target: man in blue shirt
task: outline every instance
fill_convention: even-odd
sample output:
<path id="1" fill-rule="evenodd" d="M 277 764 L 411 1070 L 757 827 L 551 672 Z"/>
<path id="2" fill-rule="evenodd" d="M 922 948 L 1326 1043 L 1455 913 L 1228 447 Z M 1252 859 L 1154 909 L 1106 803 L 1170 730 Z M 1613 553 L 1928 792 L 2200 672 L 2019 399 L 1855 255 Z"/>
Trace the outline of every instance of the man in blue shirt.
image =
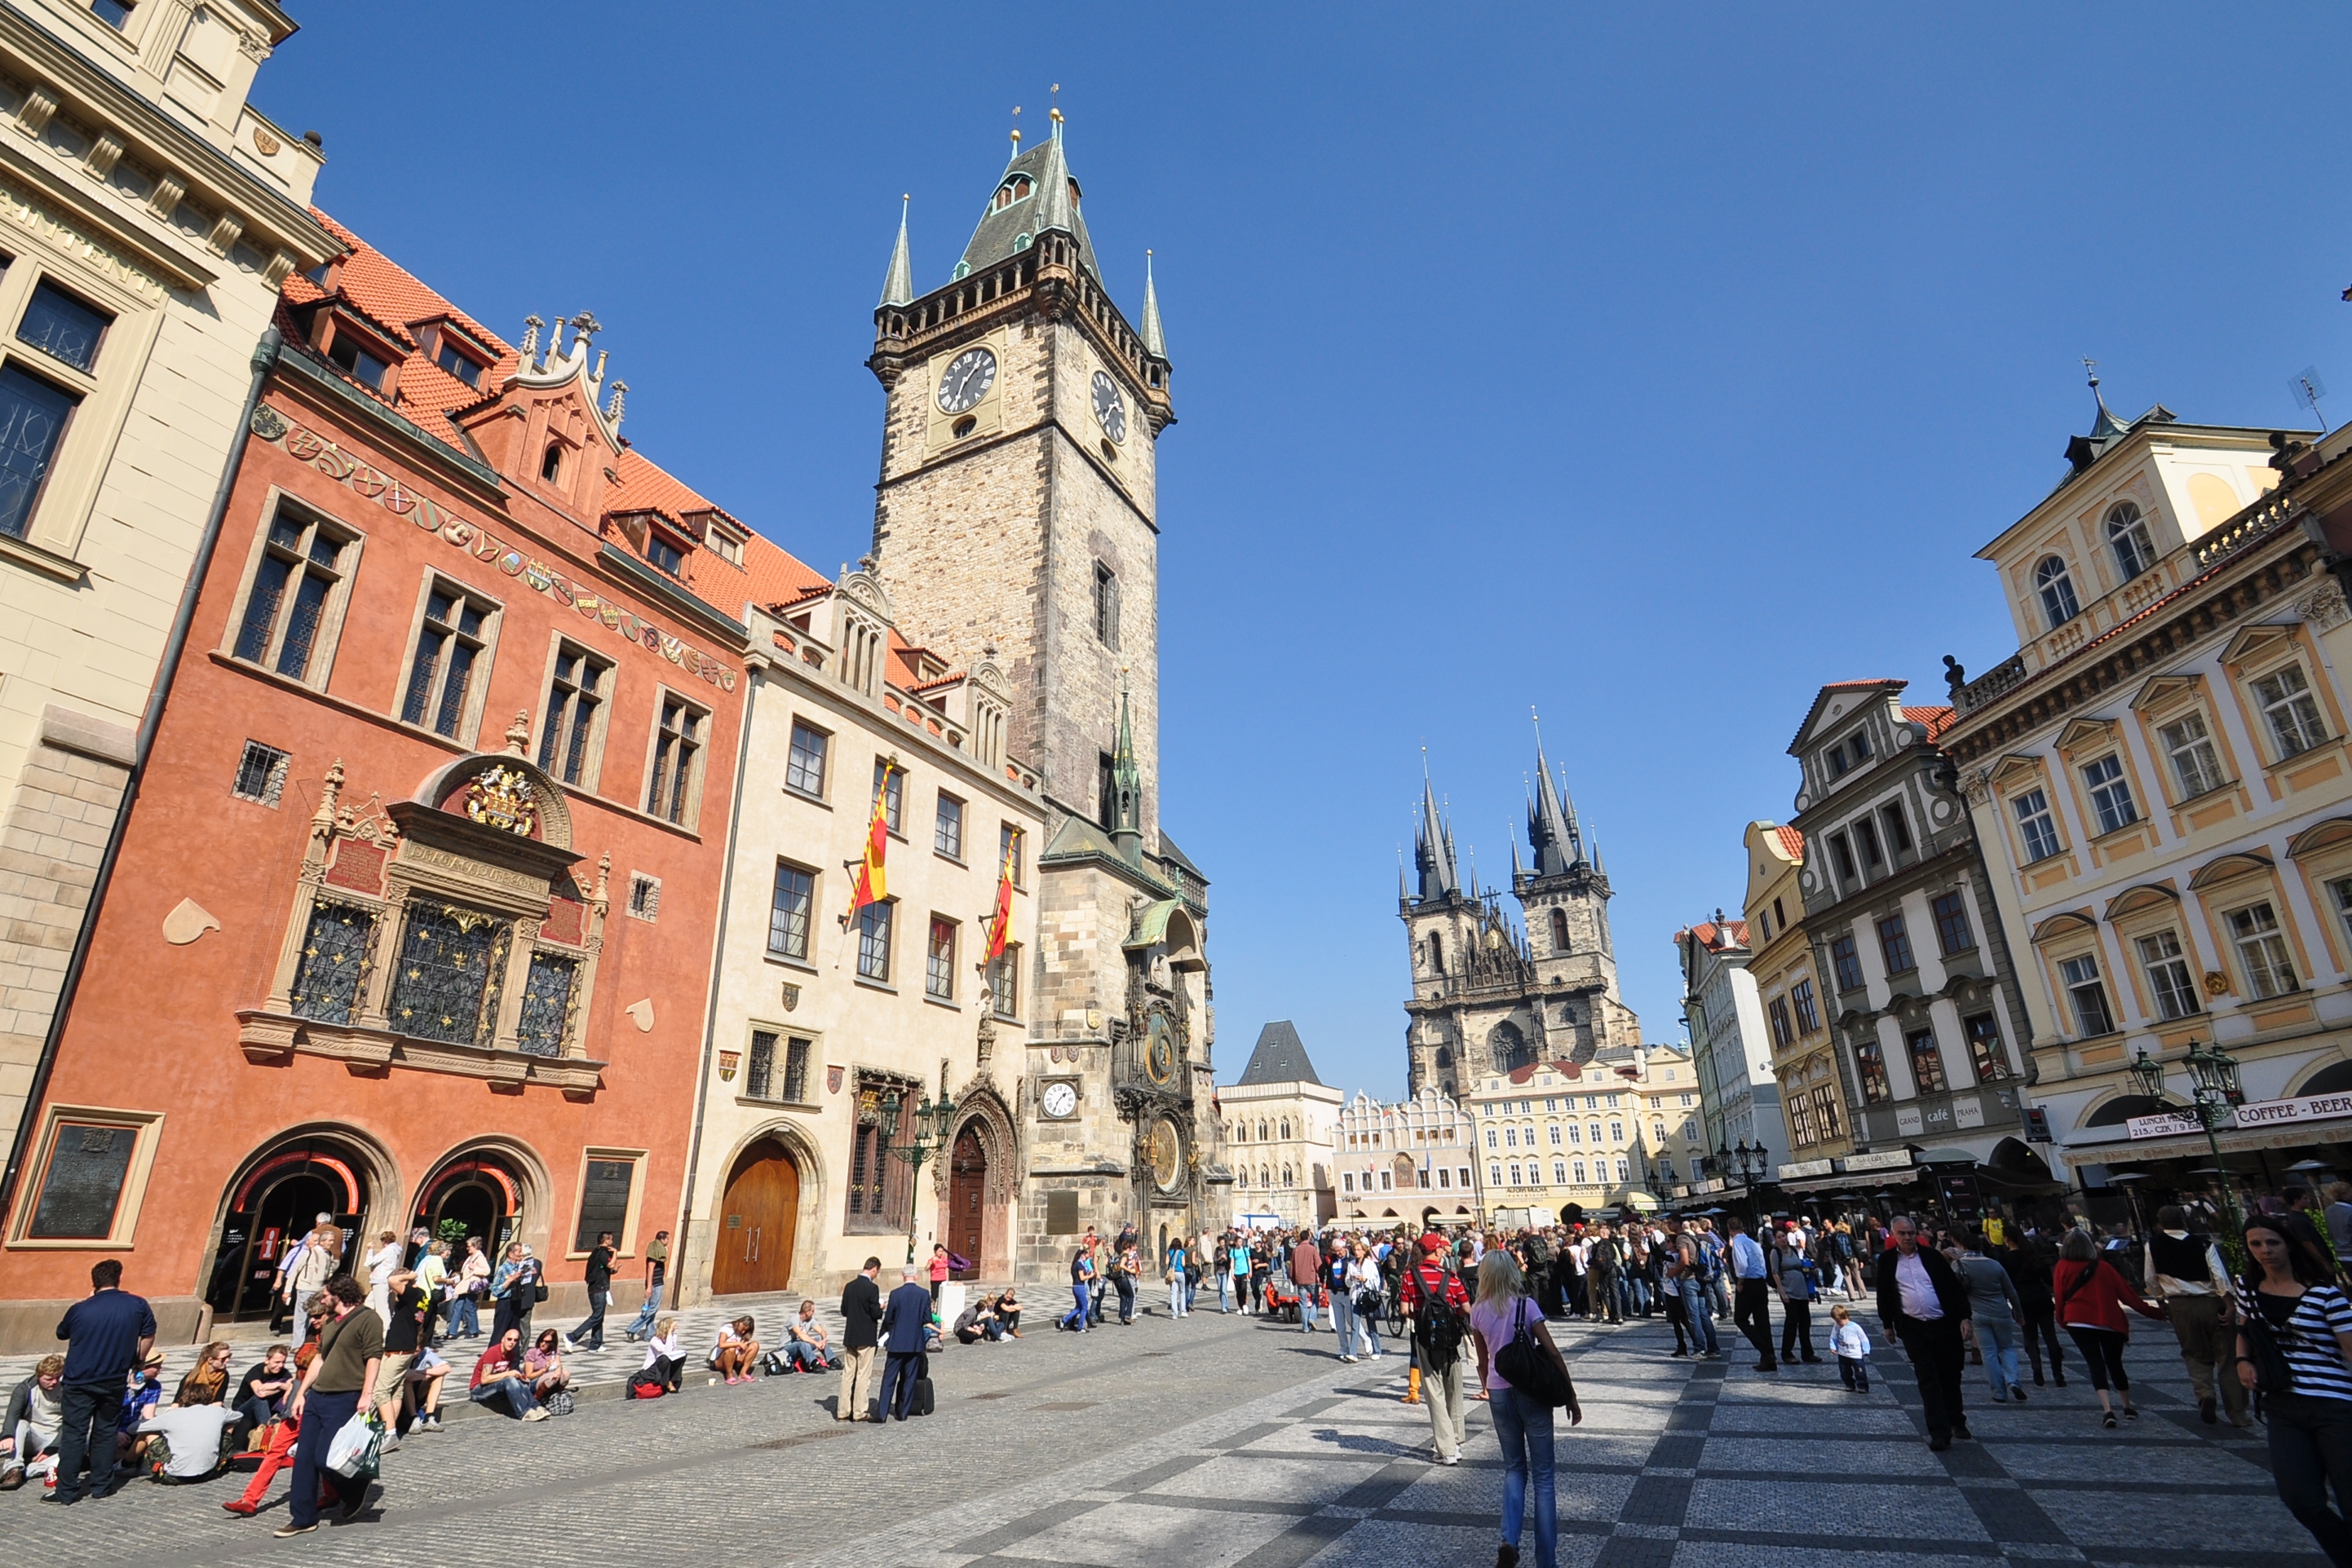
<path id="1" fill-rule="evenodd" d="M 119 1487 L 115 1427 L 128 1374 L 151 1349 L 157 1332 L 156 1320 L 144 1299 L 121 1291 L 121 1262 L 109 1258 L 92 1266 L 92 1294 L 68 1309 L 55 1333 L 69 1344 L 61 1383 L 63 1424 L 58 1443 L 58 1462 L 55 1492 L 45 1493 L 45 1500 L 68 1506 L 79 1500 L 85 1458 L 91 1466 L 89 1491 L 103 1496 Z"/>
<path id="2" fill-rule="evenodd" d="M 1779 1370 L 1770 1333 L 1769 1308 L 1769 1270 L 1764 1249 L 1747 1233 L 1746 1222 L 1735 1216 L 1726 1219 L 1730 1235 L 1728 1260 L 1734 1284 L 1734 1320 L 1736 1328 L 1756 1346 L 1760 1356 L 1756 1369 L 1766 1373 Z"/>

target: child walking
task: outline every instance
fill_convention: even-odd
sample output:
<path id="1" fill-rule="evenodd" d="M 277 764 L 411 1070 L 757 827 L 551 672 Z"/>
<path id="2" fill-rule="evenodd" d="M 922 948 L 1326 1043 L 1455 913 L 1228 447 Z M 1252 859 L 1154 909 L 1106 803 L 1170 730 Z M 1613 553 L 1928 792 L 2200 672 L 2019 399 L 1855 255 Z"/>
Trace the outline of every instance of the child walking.
<path id="1" fill-rule="evenodd" d="M 1848 1306 L 1840 1303 L 1831 1309 L 1833 1324 L 1831 1342 L 1843 1383 L 1849 1391 L 1865 1394 L 1869 1391 L 1868 1358 L 1871 1352 L 1871 1343 L 1866 1333 L 1859 1323 L 1853 1321 Z"/>

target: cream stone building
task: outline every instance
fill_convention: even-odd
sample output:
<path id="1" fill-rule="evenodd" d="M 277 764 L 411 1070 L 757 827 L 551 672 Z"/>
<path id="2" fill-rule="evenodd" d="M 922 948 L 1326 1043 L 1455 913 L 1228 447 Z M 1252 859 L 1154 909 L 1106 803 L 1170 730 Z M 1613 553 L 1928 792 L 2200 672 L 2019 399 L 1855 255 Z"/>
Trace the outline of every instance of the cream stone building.
<path id="1" fill-rule="evenodd" d="M 894 1267 L 942 1241 L 973 1266 L 959 1277 L 1003 1281 L 1012 1276 L 1024 1141 L 1016 1132 L 1036 871 L 1045 817 L 1036 773 L 1006 749 L 1012 687 L 993 663 L 958 672 L 898 639 L 890 600 L 863 570 L 825 584 L 755 537 L 744 564 L 756 579 L 788 585 L 790 600 L 745 610 L 754 648 L 768 651 L 751 696 L 712 1039 L 696 1133 L 681 1300 L 787 1289 L 831 1294 L 874 1255 Z M 886 898 L 844 924 L 877 800 L 887 812 Z M 1011 941 L 993 967 L 982 969 L 1001 873 L 1012 870 Z M 955 1107 L 944 1123 L 924 1126 L 918 1109 L 945 1100 Z M 919 1167 L 907 1156 L 921 1136 L 938 1145 Z"/>
<path id="2" fill-rule="evenodd" d="M 1749 936 L 1747 923 L 1727 920 L 1718 908 L 1715 920 L 1699 922 L 1675 934 L 1678 963 L 1685 980 L 1685 1008 L 1701 1092 L 1706 1139 L 1713 1150 L 1762 1147 L 1776 1163 L 1787 1148 L 1777 1081 L 1771 1071 L 1766 1021 L 1756 978 L 1749 971 Z"/>
<path id="3" fill-rule="evenodd" d="M 1388 1104 L 1360 1092 L 1343 1106 L 1333 1134 L 1334 1159 L 1339 1170 L 1338 1222 L 1382 1229 L 1398 1223 L 1469 1225 L 1479 1218 L 1475 1123 L 1460 1104 L 1427 1085 L 1416 1096 Z"/>
<path id="4" fill-rule="evenodd" d="M 1662 1194 L 1696 1177 L 1705 1149 L 1697 1075 L 1690 1054 L 1669 1048 L 1628 1047 L 1599 1052 L 1580 1062 L 1563 1060 L 1529 1064 L 1477 1079 L 1463 1103 L 1474 1124 L 1482 1218 L 1499 1225 L 1551 1224 L 1565 1218 L 1571 1204 L 1588 1214 L 1610 1214 L 1629 1205 L 1647 1212 L 1659 1207 Z"/>
<path id="5" fill-rule="evenodd" d="M 2257 428 L 2185 424 L 2161 406 L 2125 422 L 2097 401 L 2092 434 L 2070 441 L 2068 477 L 1979 552 L 1996 570 L 2020 639 L 2015 654 L 1955 691 L 1956 718 L 1940 743 L 1956 766 L 2023 977 L 2035 1105 L 2046 1119 L 2058 1173 L 2095 1189 L 2116 1168 L 2139 1171 L 2149 1186 L 2204 1187 L 2212 1159 L 2203 1130 L 2176 1113 L 2193 1088 L 2185 1056 L 2191 1046 L 2216 1046 L 2237 1060 L 2243 1100 L 2217 1133 L 2225 1164 L 2276 1181 L 2302 1157 L 2345 1168 L 2352 1130 L 2352 707 L 2345 694 L 2352 636 L 2341 581 L 2347 492 L 2341 433 L 2314 446 Z M 2151 1097 L 2133 1071 L 2144 1057 L 2163 1073 L 2164 1099 Z"/>
<path id="6" fill-rule="evenodd" d="M 1743 835 L 1749 873 L 1745 906 L 1750 946 L 1747 970 L 1754 978 L 1788 1144 L 1786 1166 L 1843 1155 L 1853 1149 L 1847 1084 L 1827 1027 L 1812 947 L 1806 937 L 1801 877 L 1804 858 L 1804 837 L 1795 827 L 1754 821 Z M 1791 1169 L 1779 1172 L 1784 1181 L 1804 1179 Z"/>
<path id="7" fill-rule="evenodd" d="M 5 1189 L 25 1154 L 18 1123 L 36 1081 L 89 894 L 137 756 L 142 718 L 206 529 L 257 371 L 254 357 L 289 271 L 314 267 L 341 248 L 306 208 L 322 156 L 318 143 L 275 126 L 245 101 L 257 68 L 296 25 L 269 0 L 19 1 L 0 10 L 0 205 L 9 261 L 0 280 L 0 415 L 11 435 L 0 472 L 0 1134 L 11 1142 Z"/>
<path id="8" fill-rule="evenodd" d="M 1265 1025 L 1238 1081 L 1219 1090 L 1217 1105 L 1234 1172 L 1232 1218 L 1220 1223 L 1285 1228 L 1322 1224 L 1337 1215 L 1333 1143 L 1344 1093 L 1321 1083 L 1292 1022 L 1278 1020 Z"/>

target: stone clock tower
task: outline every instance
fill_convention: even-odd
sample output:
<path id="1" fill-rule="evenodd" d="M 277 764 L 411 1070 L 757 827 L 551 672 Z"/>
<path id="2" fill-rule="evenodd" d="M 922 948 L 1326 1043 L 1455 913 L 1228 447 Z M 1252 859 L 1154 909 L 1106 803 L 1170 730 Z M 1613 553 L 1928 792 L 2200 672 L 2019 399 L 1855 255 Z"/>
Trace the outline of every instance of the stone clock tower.
<path id="1" fill-rule="evenodd" d="M 1140 325 L 1132 327 L 1104 285 L 1056 116 L 1055 136 L 1013 156 L 987 196 L 978 225 L 945 285 L 917 296 L 904 217 L 878 308 L 872 368 L 887 393 L 872 558 L 907 636 L 961 669 L 992 656 L 1016 687 L 1007 748 L 1038 769 L 1048 806 L 1045 843 L 1022 852 L 1037 879 L 1038 929 L 1026 940 L 1020 1009 L 1027 1038 L 1021 1081 L 994 1085 L 1015 1106 L 1024 1160 L 1017 1253 L 1025 1275 L 1060 1279 L 1075 1238 L 1090 1224 L 1108 1238 L 1129 1221 L 1149 1239 L 1223 1228 L 1234 1213 L 1212 1079 L 1213 997 L 1205 955 L 1206 880 L 1162 831 L 1159 793 L 1156 440 L 1174 421 L 1171 369 L 1148 266 Z"/>

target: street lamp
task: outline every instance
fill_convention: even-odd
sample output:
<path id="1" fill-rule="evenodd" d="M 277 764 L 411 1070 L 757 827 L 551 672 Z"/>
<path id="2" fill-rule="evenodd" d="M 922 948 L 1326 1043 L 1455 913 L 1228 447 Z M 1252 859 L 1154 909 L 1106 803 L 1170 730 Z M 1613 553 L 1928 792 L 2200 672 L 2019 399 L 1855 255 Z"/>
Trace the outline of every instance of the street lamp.
<path id="1" fill-rule="evenodd" d="M 1751 1148 L 1744 1136 L 1736 1146 L 1727 1148 L 1719 1145 L 1712 1158 L 1715 1167 L 1727 1180 L 1737 1179 L 1741 1185 L 1748 1200 L 1751 1229 L 1761 1223 L 1753 1192 L 1767 1170 L 1768 1150 L 1760 1143 Z"/>
<path id="2" fill-rule="evenodd" d="M 910 1187 L 919 1195 L 919 1173 L 926 1160 L 944 1150 L 956 1105 L 943 1092 L 936 1102 L 927 1097 L 919 1104 L 908 1108 L 905 1103 L 914 1092 L 904 1090 L 876 1104 L 875 1113 L 888 1154 L 910 1164 Z M 916 1262 L 915 1203 L 910 1197 L 907 1261 L 910 1266 Z M 911 1142 L 901 1146 L 894 1142 L 902 1111 L 912 1114 Z"/>
<path id="3" fill-rule="evenodd" d="M 2229 1117 L 2241 1094 L 2237 1061 L 2216 1047 L 2206 1048 L 2192 1039 L 2184 1058 L 2194 1083 L 2192 1099 L 2186 1103 L 2171 1099 L 2165 1092 L 2166 1065 L 2141 1047 L 2127 1071 L 2142 1092 L 2165 1109 L 2182 1111 L 2193 1117 L 2204 1131 L 2234 1228 L 2242 1232 L 2243 1221 L 2231 1182 L 2218 1145 L 2217 1129 Z"/>

